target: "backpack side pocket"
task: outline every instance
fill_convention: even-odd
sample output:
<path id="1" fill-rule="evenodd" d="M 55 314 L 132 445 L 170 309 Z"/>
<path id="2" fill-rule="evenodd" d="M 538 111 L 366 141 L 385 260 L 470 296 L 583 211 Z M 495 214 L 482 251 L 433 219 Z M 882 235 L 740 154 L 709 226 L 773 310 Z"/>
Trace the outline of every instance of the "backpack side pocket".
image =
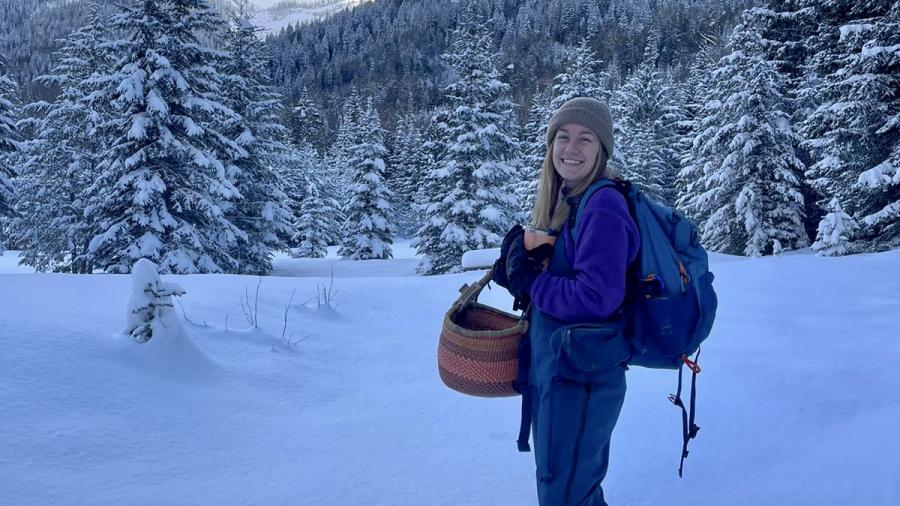
<path id="1" fill-rule="evenodd" d="M 715 319 L 718 303 L 717 296 L 713 288 L 712 284 L 715 277 L 712 272 L 707 272 L 700 278 L 697 286 L 700 303 L 701 308 L 702 308 L 698 325 L 694 338 L 695 344 L 698 345 L 709 336 Z"/>

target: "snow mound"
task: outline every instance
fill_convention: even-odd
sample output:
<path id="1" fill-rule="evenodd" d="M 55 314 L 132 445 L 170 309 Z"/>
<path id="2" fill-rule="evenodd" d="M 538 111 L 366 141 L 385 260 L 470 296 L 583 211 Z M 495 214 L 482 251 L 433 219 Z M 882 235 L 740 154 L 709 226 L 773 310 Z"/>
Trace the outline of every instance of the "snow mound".
<path id="1" fill-rule="evenodd" d="M 462 268 L 465 270 L 469 270 L 491 268 L 499 256 L 500 248 L 489 248 L 487 249 L 473 250 L 465 252 L 462 257 Z"/>
<path id="2" fill-rule="evenodd" d="M 173 298 L 186 293 L 178 284 L 161 281 L 156 264 L 146 259 L 140 259 L 134 265 L 132 271 L 132 290 L 126 315 L 126 330 L 120 338 L 120 350 L 124 359 L 140 369 L 150 370 L 181 378 L 202 378 L 215 368 L 213 363 L 193 342 L 175 312 Z"/>

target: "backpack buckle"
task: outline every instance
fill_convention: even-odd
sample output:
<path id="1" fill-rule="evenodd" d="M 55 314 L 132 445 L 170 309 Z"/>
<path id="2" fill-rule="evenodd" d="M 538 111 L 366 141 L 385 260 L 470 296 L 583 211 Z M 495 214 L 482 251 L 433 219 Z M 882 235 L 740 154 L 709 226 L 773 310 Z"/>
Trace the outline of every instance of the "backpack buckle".
<path id="1" fill-rule="evenodd" d="M 680 358 L 683 363 L 695 374 L 698 374 L 702 371 L 698 363 L 689 359 L 686 355 L 682 354 Z"/>
<path id="2" fill-rule="evenodd" d="M 685 285 L 689 284 L 691 279 L 690 276 L 687 272 L 685 267 L 683 263 L 679 261 L 678 265 L 679 271 L 683 284 Z"/>
<path id="3" fill-rule="evenodd" d="M 680 397 L 675 394 L 669 394 L 668 396 L 668 400 L 673 404 L 677 406 L 681 406 L 683 405 L 681 400 Z"/>

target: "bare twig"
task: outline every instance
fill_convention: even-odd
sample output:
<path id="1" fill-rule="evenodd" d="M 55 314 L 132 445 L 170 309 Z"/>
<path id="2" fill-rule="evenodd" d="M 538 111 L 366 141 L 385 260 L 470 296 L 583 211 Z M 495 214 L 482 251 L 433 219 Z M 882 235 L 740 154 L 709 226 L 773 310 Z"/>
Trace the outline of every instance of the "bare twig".
<path id="1" fill-rule="evenodd" d="M 241 307 L 245 318 L 252 327 L 256 327 L 252 317 L 249 306 L 249 295 L 247 291 L 247 287 L 245 284 L 245 293 L 241 300 Z"/>
<path id="2" fill-rule="evenodd" d="M 195 326 L 209 327 L 208 326 L 208 325 L 206 321 L 205 320 L 202 324 L 198 324 L 190 319 L 191 318 L 187 317 L 186 312 L 183 305 L 181 301 L 177 301 L 178 304 L 182 311 L 184 319 L 189 323 Z"/>
<path id="3" fill-rule="evenodd" d="M 317 303 L 319 307 L 323 306 L 327 306 L 333 309 L 337 292 L 334 288 L 334 270 L 332 264 L 331 269 L 330 283 L 327 287 L 321 284 L 317 285 Z"/>
<path id="4" fill-rule="evenodd" d="M 245 294 L 241 301 L 242 310 L 246 319 L 253 329 L 258 328 L 258 305 L 259 291 L 262 281 L 261 275 L 255 291 L 255 297 L 252 306 L 249 297 L 246 284 L 245 287 Z"/>
<path id="5" fill-rule="evenodd" d="M 258 326 L 258 305 L 259 291 L 262 281 L 262 276 L 259 276 L 259 280 L 256 289 L 254 304 L 254 327 Z"/>
<path id="6" fill-rule="evenodd" d="M 288 303 L 285 307 L 284 316 L 284 323 L 283 328 L 281 336 L 284 340 L 286 331 L 288 320 L 289 311 L 297 288 L 294 288 Z"/>
<path id="7" fill-rule="evenodd" d="M 285 350 L 292 354 L 297 352 L 297 346 L 304 341 L 310 337 L 310 335 L 303 335 L 300 339 L 294 340 L 292 335 L 288 338 L 282 337 L 282 341 L 280 347 Z M 279 348 L 274 345 L 271 346 L 271 351 L 278 352 Z"/>

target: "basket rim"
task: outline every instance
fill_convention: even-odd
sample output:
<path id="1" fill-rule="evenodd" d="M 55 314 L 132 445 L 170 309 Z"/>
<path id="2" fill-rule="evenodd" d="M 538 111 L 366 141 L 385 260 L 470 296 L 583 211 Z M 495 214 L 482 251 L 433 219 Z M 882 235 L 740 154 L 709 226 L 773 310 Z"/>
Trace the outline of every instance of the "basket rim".
<path id="1" fill-rule="evenodd" d="M 465 337 L 479 338 L 500 337 L 508 337 L 517 334 L 524 334 L 528 328 L 528 321 L 518 316 L 478 302 L 471 302 L 464 305 L 454 304 L 445 314 L 443 328 Z M 476 331 L 467 329 L 459 325 L 452 320 L 452 316 L 464 309 L 469 309 L 472 308 L 479 308 L 498 313 L 502 316 L 506 316 L 519 321 L 516 325 L 507 329 L 501 330 L 490 330 Z"/>

